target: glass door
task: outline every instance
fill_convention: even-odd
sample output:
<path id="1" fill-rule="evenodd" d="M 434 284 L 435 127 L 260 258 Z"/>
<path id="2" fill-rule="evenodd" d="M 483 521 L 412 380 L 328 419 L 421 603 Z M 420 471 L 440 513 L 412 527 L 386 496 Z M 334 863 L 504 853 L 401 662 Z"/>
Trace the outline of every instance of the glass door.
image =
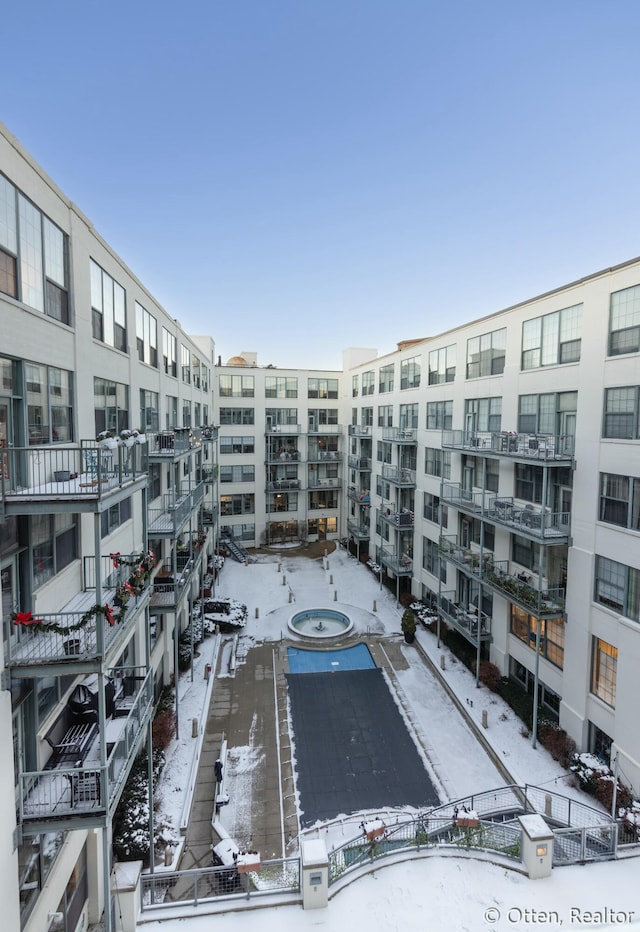
<path id="1" fill-rule="evenodd" d="M 11 436 L 10 425 L 10 402 L 6 399 L 0 398 L 0 475 L 5 479 L 9 479 L 9 457 L 2 452 L 8 448 Z"/>

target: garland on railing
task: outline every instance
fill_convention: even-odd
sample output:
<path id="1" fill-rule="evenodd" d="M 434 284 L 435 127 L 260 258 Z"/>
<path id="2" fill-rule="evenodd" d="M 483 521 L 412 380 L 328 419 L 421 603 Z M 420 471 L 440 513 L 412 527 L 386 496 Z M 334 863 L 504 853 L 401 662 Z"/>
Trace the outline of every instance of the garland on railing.
<path id="1" fill-rule="evenodd" d="M 107 602 L 105 606 L 96 604 L 84 613 L 75 624 L 62 625 L 55 622 L 46 622 L 40 618 L 35 618 L 32 612 L 14 612 L 11 617 L 14 625 L 20 625 L 33 628 L 37 632 L 51 632 L 63 635 L 77 631 L 85 627 L 92 618 L 99 616 L 103 616 L 110 626 L 121 623 L 126 615 L 126 604 L 121 606 L 118 612 L 114 612 L 113 607 Z"/>
<path id="2" fill-rule="evenodd" d="M 157 563 L 154 552 L 147 550 L 132 558 L 126 558 L 121 556 L 120 552 L 110 553 L 110 558 L 115 569 L 122 566 L 133 567 L 132 571 L 127 581 L 117 586 L 116 597 L 121 602 L 125 597 L 125 592 L 139 596 L 144 591 L 145 585 Z"/>

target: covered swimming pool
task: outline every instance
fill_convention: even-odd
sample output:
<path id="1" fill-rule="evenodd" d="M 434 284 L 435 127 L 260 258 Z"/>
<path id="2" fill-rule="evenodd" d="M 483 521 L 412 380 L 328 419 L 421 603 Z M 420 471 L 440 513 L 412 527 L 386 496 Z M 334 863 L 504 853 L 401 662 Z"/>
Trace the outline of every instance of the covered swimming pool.
<path id="1" fill-rule="evenodd" d="M 375 664 L 368 647 L 364 644 L 359 644 L 354 646 L 338 650 L 320 650 L 304 649 L 289 647 L 287 652 L 290 673 L 294 674 L 313 673 L 326 673 L 353 670 L 375 669 Z"/>

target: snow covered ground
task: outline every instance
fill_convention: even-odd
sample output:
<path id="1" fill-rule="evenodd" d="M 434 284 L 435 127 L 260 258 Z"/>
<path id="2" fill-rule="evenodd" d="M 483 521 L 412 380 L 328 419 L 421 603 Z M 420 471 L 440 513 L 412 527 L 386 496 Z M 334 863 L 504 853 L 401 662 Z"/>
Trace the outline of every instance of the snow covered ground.
<path id="1" fill-rule="evenodd" d="M 556 869 L 550 879 L 534 882 L 505 868 L 480 861 L 438 855 L 425 860 L 380 868 L 339 893 L 325 910 L 304 911 L 294 906 L 224 915 L 224 929 L 286 932 L 315 926 L 342 930 L 357 917 L 358 928 L 421 930 L 525 929 L 530 925 L 558 928 L 619 928 L 631 924 L 640 925 L 640 897 L 637 891 L 640 863 L 636 857 L 620 862 Z M 248 605 L 248 623 L 238 643 L 238 663 L 255 642 L 277 642 L 292 635 L 286 624 L 293 612 L 309 607 L 337 608 L 350 614 L 359 635 L 399 635 L 402 608 L 366 567 L 329 543 L 327 557 L 314 560 L 282 554 L 261 556 L 246 566 L 226 560 L 216 595 L 240 599 Z M 449 799 L 493 788 L 504 782 L 435 676 L 427 674 L 414 646 L 402 647 L 409 668 L 395 670 L 399 701 L 410 728 L 421 736 L 432 772 Z M 439 667 L 442 653 L 445 657 L 444 676 L 470 716 L 480 725 L 484 709 L 489 723 L 484 735 L 518 782 L 539 785 L 596 806 L 593 800 L 572 786 L 572 778 L 541 748 L 533 749 L 514 713 L 484 687 L 477 688 L 473 677 L 429 632 L 418 630 L 419 642 Z M 179 686 L 181 737 L 169 747 L 159 799 L 159 815 L 168 837 L 178 836 L 195 747 L 189 720 L 197 718 L 204 724 L 207 685 L 203 665 L 213 662 L 213 638 L 204 642 L 192 674 L 182 675 Z M 230 749 L 231 780 L 240 780 L 235 794 L 231 785 L 231 806 L 243 806 L 241 785 L 247 762 L 259 766 L 256 749 L 248 758 L 246 748 Z M 212 917 L 163 922 L 160 932 L 203 932 L 211 927 Z M 222 643 L 222 668 L 229 670 L 232 640 Z M 237 821 L 243 814 L 230 810 L 226 816 Z"/>

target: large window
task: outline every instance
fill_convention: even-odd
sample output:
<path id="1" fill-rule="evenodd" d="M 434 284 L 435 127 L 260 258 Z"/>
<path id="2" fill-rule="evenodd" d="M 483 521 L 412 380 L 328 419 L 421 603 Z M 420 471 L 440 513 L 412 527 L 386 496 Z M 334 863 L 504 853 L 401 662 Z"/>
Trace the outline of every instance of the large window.
<path id="1" fill-rule="evenodd" d="M 640 351 L 640 284 L 611 294 L 610 303 L 609 346 L 609 352 L 611 356 Z"/>
<path id="2" fill-rule="evenodd" d="M 533 503 L 542 504 L 543 474 L 543 467 L 529 464 L 515 464 L 515 494 L 516 498 Z"/>
<path id="3" fill-rule="evenodd" d="M 437 542 L 426 537 L 423 537 L 423 559 L 422 563 L 423 569 L 437 577 L 441 576 L 442 580 L 446 582 L 446 570 L 445 561 L 440 559 L 440 551 Z"/>
<path id="4" fill-rule="evenodd" d="M 514 534 L 512 537 L 512 557 L 513 561 L 533 572 L 537 573 L 539 566 L 539 544 L 526 538 Z"/>
<path id="5" fill-rule="evenodd" d="M 119 528 L 125 521 L 130 520 L 132 515 L 131 498 L 127 498 L 116 504 L 111 506 L 101 514 L 101 537 L 103 538 Z M 158 488 L 157 494 L 160 494 Z"/>
<path id="6" fill-rule="evenodd" d="M 308 411 L 308 417 L 309 429 L 313 431 L 324 425 L 338 425 L 338 409 L 314 409 L 310 408 Z M 364 423 L 364 411 L 368 410 L 372 411 L 374 409 L 363 409 L 363 425 Z"/>
<path id="7" fill-rule="evenodd" d="M 329 399 L 338 399 L 338 378 L 308 378 L 308 398 Z"/>
<path id="8" fill-rule="evenodd" d="M 583 306 L 580 304 L 524 322 L 522 333 L 522 369 L 527 370 L 546 366 L 580 361 L 581 351 L 581 338 Z"/>
<path id="9" fill-rule="evenodd" d="M 359 394 L 359 376 L 360 375 L 356 374 L 352 376 L 352 397 L 357 397 Z"/>
<path id="10" fill-rule="evenodd" d="M 381 463 L 391 464 L 392 460 L 392 445 L 390 442 L 382 441 L 377 441 L 377 461 Z"/>
<path id="11" fill-rule="evenodd" d="M 600 497 L 599 520 L 611 524 L 637 531 L 640 530 L 640 478 L 621 475 L 600 473 Z"/>
<path id="12" fill-rule="evenodd" d="M 136 320 L 136 339 L 138 355 L 139 360 L 153 367 L 158 368 L 157 333 L 157 319 L 152 315 L 140 304 L 136 300 L 135 304 Z"/>
<path id="13" fill-rule="evenodd" d="M 565 624 L 563 618 L 537 619 L 511 603 L 510 631 L 533 650 L 535 650 L 537 636 L 539 645 L 540 654 L 554 665 L 562 669 L 564 664 Z"/>
<path id="14" fill-rule="evenodd" d="M 226 425 L 241 424 L 250 425 L 254 424 L 254 408 L 234 408 L 220 407 L 220 421 L 221 425 Z"/>
<path id="15" fill-rule="evenodd" d="M 465 399 L 465 422 L 466 430 L 473 432 L 479 431 L 484 432 L 499 432 L 501 428 L 501 420 L 502 398 L 497 396 L 492 398 Z"/>
<path id="16" fill-rule="evenodd" d="M 362 373 L 362 396 L 373 394 L 375 387 L 375 372 L 372 370 Z"/>
<path id="17" fill-rule="evenodd" d="M 67 442 L 73 440 L 73 406 L 72 373 L 56 368 L 24 363 L 26 386 L 28 441 L 30 445 L 63 441 Z"/>
<path id="18" fill-rule="evenodd" d="M 298 412 L 297 408 L 267 408 L 265 411 L 265 422 L 267 430 L 279 429 L 284 426 L 297 426 L 298 420 Z"/>
<path id="19" fill-rule="evenodd" d="M 596 556 L 595 575 L 595 601 L 612 609 L 625 617 L 635 621 L 640 621 L 640 570 L 601 556 Z"/>
<path id="20" fill-rule="evenodd" d="M 32 560 L 33 587 L 37 589 L 71 562 L 77 558 L 77 517 L 67 513 L 58 515 L 42 514 L 32 516 L 30 524 L 30 539 Z"/>
<path id="21" fill-rule="evenodd" d="M 141 389 L 140 392 L 140 425 L 143 432 L 147 431 L 152 432 L 158 431 L 159 427 L 159 397 L 157 392 Z"/>
<path id="22" fill-rule="evenodd" d="M 393 427 L 393 405 L 382 405 L 378 407 L 378 427 Z"/>
<path id="23" fill-rule="evenodd" d="M 227 466 L 224 465 L 220 466 L 220 483 L 243 482 L 251 482 L 255 481 L 255 466 L 252 464 L 241 464 L 243 465 Z"/>
<path id="24" fill-rule="evenodd" d="M 280 398 L 282 399 L 298 397 L 298 381 L 296 377 L 274 376 L 267 376 L 265 379 L 265 398 Z"/>
<path id="25" fill-rule="evenodd" d="M 450 479 L 451 475 L 451 452 L 431 447 L 425 447 L 425 474 L 446 479 Z"/>
<path id="26" fill-rule="evenodd" d="M 429 385 L 453 382 L 455 378 L 456 368 L 456 346 L 453 344 L 446 347 L 429 352 L 428 363 L 429 370 L 428 379 Z"/>
<path id="27" fill-rule="evenodd" d="M 466 379 L 500 374 L 504 371 L 506 344 L 506 327 L 498 330 L 469 339 L 467 343 Z"/>
<path id="28" fill-rule="evenodd" d="M 524 395 L 519 396 L 518 423 L 518 431 L 522 433 L 541 433 L 555 435 L 563 435 L 564 440 L 575 431 L 575 416 L 577 408 L 577 391 Z"/>
<path id="29" fill-rule="evenodd" d="M 166 411 L 165 412 L 165 421 L 167 430 L 174 429 L 178 426 L 178 397 L 166 395 L 165 398 Z"/>
<path id="30" fill-rule="evenodd" d="M 191 384 L 191 354 L 189 349 L 183 345 L 180 346 L 181 354 L 181 377 L 183 382 L 187 384 Z"/>
<path id="31" fill-rule="evenodd" d="M 400 388 L 405 389 L 418 388 L 420 385 L 421 369 L 420 356 L 410 358 L 401 361 Z"/>
<path id="32" fill-rule="evenodd" d="M 379 373 L 379 392 L 382 393 L 394 391 L 394 364 L 392 363 L 380 368 Z"/>
<path id="33" fill-rule="evenodd" d="M 92 330 L 94 338 L 111 346 L 123 352 L 127 352 L 126 304 L 125 295 L 125 289 L 93 260 L 90 260 L 91 297 L 92 315 Z"/>
<path id="34" fill-rule="evenodd" d="M 427 429 L 452 429 L 453 400 L 444 401 L 427 402 L 427 414 L 426 425 Z"/>
<path id="35" fill-rule="evenodd" d="M 254 397 L 254 376 L 250 375 L 220 375 L 219 380 L 219 393 L 220 397 Z"/>
<path id="36" fill-rule="evenodd" d="M 640 390 L 639 386 L 627 386 L 629 387 L 611 388 L 605 389 L 603 437 L 610 439 L 640 439 L 640 433 L 639 396 Z"/>
<path id="37" fill-rule="evenodd" d="M 615 707 L 618 651 L 616 647 L 597 637 L 592 637 L 592 646 L 591 692 L 611 707 Z"/>
<path id="38" fill-rule="evenodd" d="M 230 455 L 231 454 L 253 454 L 255 449 L 255 439 L 251 436 L 220 436 L 219 441 L 220 454 Z"/>
<path id="39" fill-rule="evenodd" d="M 413 403 L 411 404 L 401 404 L 399 407 L 399 426 L 401 429 L 412 428 L 418 428 L 418 422 L 419 413 L 418 408 L 418 403 Z"/>
<path id="40" fill-rule="evenodd" d="M 242 514 L 253 514 L 255 511 L 254 501 L 255 497 L 253 493 L 242 493 L 244 494 L 222 495 L 220 498 L 220 509 L 221 517 Z"/>
<path id="41" fill-rule="evenodd" d="M 106 430 L 111 430 L 117 433 L 129 428 L 129 389 L 127 385 L 100 378 L 94 377 L 94 408 L 96 435 Z"/>
<path id="42" fill-rule="evenodd" d="M 426 492 L 424 494 L 423 516 L 426 520 L 439 525 L 441 520 L 444 528 L 448 527 L 448 510 L 446 505 L 441 504 L 439 496 Z"/>
<path id="43" fill-rule="evenodd" d="M 364 427 L 369 427 L 369 428 L 373 426 L 373 410 L 375 409 L 371 406 L 361 408 L 361 425 Z M 337 411 L 336 416 L 337 418 Z"/>
<path id="44" fill-rule="evenodd" d="M 177 341 L 175 336 L 168 332 L 163 326 L 162 330 L 163 348 L 163 365 L 165 373 L 173 377 L 177 377 Z"/>
<path id="45" fill-rule="evenodd" d="M 69 325 L 68 268 L 68 237 L 16 189 L 7 179 L 0 175 L 0 291 L 49 316 Z"/>

